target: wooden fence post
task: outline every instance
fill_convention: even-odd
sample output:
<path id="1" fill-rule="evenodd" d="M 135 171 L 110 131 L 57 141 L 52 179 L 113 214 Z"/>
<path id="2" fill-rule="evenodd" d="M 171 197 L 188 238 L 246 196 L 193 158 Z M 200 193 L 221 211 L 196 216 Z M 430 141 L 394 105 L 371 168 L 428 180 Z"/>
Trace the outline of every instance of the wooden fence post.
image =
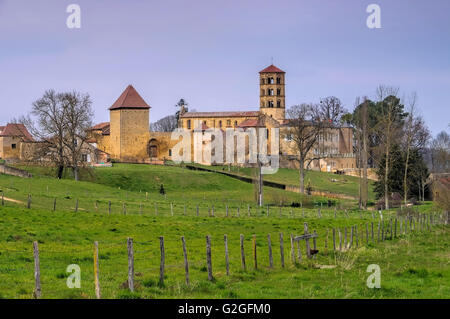
<path id="1" fill-rule="evenodd" d="M 332 229 L 333 245 L 333 251 L 336 251 L 336 233 L 335 228 Z"/>
<path id="2" fill-rule="evenodd" d="M 395 220 L 394 225 L 395 223 L 394 228 L 394 238 L 398 237 L 397 236 L 397 218 L 395 218 Z"/>
<path id="3" fill-rule="evenodd" d="M 165 263 L 165 256 L 164 237 L 162 236 L 159 237 L 160 243 L 160 269 L 159 284 L 162 288 L 164 285 L 164 281 Z"/>
<path id="4" fill-rule="evenodd" d="M 123 215 L 126 215 L 126 205 L 127 204 L 123 203 L 123 213 L 122 211 Z"/>
<path id="5" fill-rule="evenodd" d="M 253 235 L 253 249 L 254 265 L 254 269 L 257 269 L 257 252 L 256 239 L 256 235 Z"/>
<path id="6" fill-rule="evenodd" d="M 135 291 L 134 290 L 134 260 L 133 243 L 133 239 L 129 237 L 127 239 L 128 263 L 128 286 L 131 292 Z"/>
<path id="7" fill-rule="evenodd" d="M 196 208 L 196 215 L 198 218 L 199 214 L 199 206 L 197 203 Z"/>
<path id="8" fill-rule="evenodd" d="M 229 274 L 229 263 L 228 246 L 227 236 L 225 233 L 224 237 L 225 251 L 226 273 L 228 277 Z"/>
<path id="9" fill-rule="evenodd" d="M 31 194 L 28 194 L 27 205 L 27 209 L 30 209 L 31 207 Z"/>
<path id="10" fill-rule="evenodd" d="M 269 267 L 272 268 L 273 268 L 273 259 L 272 252 L 271 237 L 269 233 L 268 235 L 268 244 L 269 260 Z"/>
<path id="11" fill-rule="evenodd" d="M 351 248 L 353 244 L 354 232 L 354 226 L 351 226 L 351 230 L 350 241 L 348 248 L 350 249 Z"/>
<path id="12" fill-rule="evenodd" d="M 212 217 L 214 217 L 214 205 L 212 205 Z"/>
<path id="13" fill-rule="evenodd" d="M 339 251 L 342 251 L 342 236 L 340 228 L 338 228 L 339 242 Z"/>
<path id="14" fill-rule="evenodd" d="M 173 206 L 173 202 L 171 202 L 170 205 L 171 212 L 171 216 L 174 216 Z"/>
<path id="15" fill-rule="evenodd" d="M 237 217 L 240 217 L 240 207 L 237 207 Z"/>
<path id="16" fill-rule="evenodd" d="M 365 226 L 367 227 L 365 227 L 366 231 L 366 245 L 368 245 L 369 241 L 369 235 L 368 224 L 367 221 Z"/>
<path id="17" fill-rule="evenodd" d="M 250 211 L 250 205 L 249 204 L 247 205 L 248 217 L 250 217 L 251 216 Z"/>
<path id="18" fill-rule="evenodd" d="M 305 240 L 306 245 L 307 257 L 307 258 L 311 258 L 311 254 L 309 240 L 307 237 Z M 305 221 L 304 226 L 304 234 L 307 235 L 308 233 L 308 225 Z"/>
<path id="19" fill-rule="evenodd" d="M 229 216 L 228 203 L 227 205 L 226 203 L 226 217 L 230 217 Z"/>
<path id="20" fill-rule="evenodd" d="M 33 244 L 34 262 L 34 270 L 35 284 L 34 297 L 38 300 L 41 296 L 41 291 L 40 272 L 40 266 L 39 255 L 38 242 L 34 240 Z"/>
<path id="21" fill-rule="evenodd" d="M 336 219 L 337 218 L 337 214 L 336 210 L 337 210 L 335 205 L 334 210 L 334 218 Z"/>
<path id="22" fill-rule="evenodd" d="M 207 235 L 206 238 L 206 250 L 207 264 L 208 276 L 208 280 L 213 281 L 212 268 L 212 262 L 211 257 L 212 259 L 211 252 L 211 240 L 209 235 Z"/>
<path id="23" fill-rule="evenodd" d="M 246 270 L 245 256 L 244 247 L 244 235 L 242 234 L 240 234 L 240 242 L 241 258 L 241 264 L 244 271 Z"/>
<path id="24" fill-rule="evenodd" d="M 269 217 L 269 206 L 267 203 L 267 217 Z"/>
<path id="25" fill-rule="evenodd" d="M 78 199 L 76 199 L 75 208 L 75 212 L 78 212 Z"/>
<path id="26" fill-rule="evenodd" d="M 142 202 L 140 202 L 139 205 L 139 213 L 141 216 L 143 212 L 142 209 Z"/>
<path id="27" fill-rule="evenodd" d="M 181 238 L 183 251 L 184 259 L 185 271 L 186 285 L 189 286 L 189 269 L 187 253 L 186 245 L 185 241 L 185 237 L 183 235 Z"/>
<path id="28" fill-rule="evenodd" d="M 294 241 L 293 234 L 290 234 L 290 239 L 291 255 L 291 260 L 294 265 L 295 263 L 295 254 Z"/>
<path id="29" fill-rule="evenodd" d="M 284 246 L 283 239 L 283 233 L 281 233 L 279 234 L 280 242 L 280 253 L 281 263 L 281 267 L 283 268 L 285 267 L 284 256 L 284 248 L 283 244 Z"/>
<path id="30" fill-rule="evenodd" d="M 329 229 L 327 228 L 325 239 L 324 248 L 324 252 L 326 256 L 328 253 L 328 243 Z"/>
<path id="31" fill-rule="evenodd" d="M 98 241 L 95 241 L 94 244 L 94 281 L 96 298 L 99 299 L 101 299 L 101 294 L 99 280 L 99 268 L 98 249 Z"/>

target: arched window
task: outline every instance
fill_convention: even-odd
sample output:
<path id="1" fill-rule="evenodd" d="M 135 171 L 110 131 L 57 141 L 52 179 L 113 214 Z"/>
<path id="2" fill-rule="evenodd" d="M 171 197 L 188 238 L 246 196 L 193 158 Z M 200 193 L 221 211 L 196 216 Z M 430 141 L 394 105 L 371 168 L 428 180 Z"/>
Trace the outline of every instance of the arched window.
<path id="1" fill-rule="evenodd" d="M 238 123 L 236 120 L 234 123 L 235 128 L 236 126 L 237 128 Z"/>
<path id="2" fill-rule="evenodd" d="M 272 102 L 271 100 L 267 102 L 267 107 L 268 107 L 272 108 L 273 106 L 273 100 Z"/>
<path id="3" fill-rule="evenodd" d="M 231 126 L 231 120 L 227 120 L 227 126 Z"/>
<path id="4" fill-rule="evenodd" d="M 281 84 L 281 78 L 279 77 L 277 77 L 277 81 L 276 79 L 277 84 Z"/>
<path id="5" fill-rule="evenodd" d="M 279 100 L 277 100 L 277 107 L 280 108 L 281 106 L 281 101 Z"/>
<path id="6" fill-rule="evenodd" d="M 187 129 L 191 129 L 191 120 L 187 120 Z"/>
<path id="7" fill-rule="evenodd" d="M 277 89 L 277 96 L 280 96 L 281 94 L 281 89 Z"/>

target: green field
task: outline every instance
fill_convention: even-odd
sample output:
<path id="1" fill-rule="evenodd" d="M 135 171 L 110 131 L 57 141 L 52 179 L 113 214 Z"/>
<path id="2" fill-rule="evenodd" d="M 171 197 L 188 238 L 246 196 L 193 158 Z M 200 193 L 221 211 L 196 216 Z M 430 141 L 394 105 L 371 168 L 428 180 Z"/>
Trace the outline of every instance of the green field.
<path id="1" fill-rule="evenodd" d="M 309 182 L 313 190 L 317 191 L 321 191 L 352 196 L 357 198 L 359 193 L 359 178 L 357 177 L 345 175 L 338 175 L 333 173 L 308 170 L 305 173 L 305 187 Z M 289 185 L 299 186 L 299 171 L 297 170 L 285 168 L 279 168 L 278 173 L 264 175 L 264 180 Z M 232 173 L 238 175 L 251 177 L 253 173 L 251 168 L 244 168 L 235 166 L 231 166 L 229 171 L 227 166 L 204 166 L 197 164 L 195 165 L 209 169 Z M 373 181 L 369 181 L 369 200 L 373 201 L 375 199 L 375 195 L 373 191 Z"/>
<path id="2" fill-rule="evenodd" d="M 33 168 L 35 176 L 29 180 L 0 174 L 0 187 L 4 192 L 6 206 L 0 206 L 0 298 L 32 298 L 34 283 L 33 241 L 39 242 L 42 289 L 42 298 L 94 298 L 93 261 L 93 241 L 99 241 L 100 284 L 103 298 L 446 298 L 450 297 L 449 226 L 433 225 L 430 231 L 420 231 L 418 222 L 415 231 L 400 235 L 399 229 L 397 238 L 377 242 L 378 213 L 349 210 L 347 215 L 339 208 L 334 219 L 334 208 L 322 208 L 320 219 L 317 210 L 312 205 L 319 202 L 320 198 L 301 197 L 297 194 L 265 187 L 266 198 L 278 203 L 280 197 L 297 202 L 301 200 L 311 205 L 308 209 L 270 206 L 269 217 L 266 208 L 255 208 L 253 197 L 253 185 L 214 173 L 192 171 L 181 168 L 140 165 L 117 165 L 112 168 L 95 169 L 95 175 L 83 177 L 86 181 L 78 182 L 68 179 L 58 180 L 45 175 L 42 168 Z M 305 255 L 305 245 L 301 245 L 303 260 L 294 264 L 291 260 L 289 234 L 302 235 L 305 222 L 318 233 L 317 246 L 319 253 L 315 259 L 308 260 Z M 351 250 L 343 252 L 333 252 L 331 228 L 347 229 L 350 239 L 350 226 L 358 226 L 359 242 L 356 248 L 356 237 Z M 133 237 L 135 260 L 135 294 L 127 290 L 127 237 Z M 81 268 L 81 289 L 69 289 L 66 285 L 66 266 L 77 263 Z M 368 264 L 378 264 L 381 268 L 381 289 L 369 289 L 366 285 Z M 166 256 L 166 276 L 164 286 L 158 285 L 160 256 L 158 236 L 164 236 Z M 206 234 L 212 237 L 212 259 L 214 282 L 207 281 L 205 243 Z M 190 267 L 191 285 L 185 285 L 181 236 L 185 236 Z M 246 271 L 241 268 L 239 234 L 245 235 Z M 230 262 L 230 276 L 225 273 L 224 234 L 228 236 Z M 366 224 L 370 226 L 373 222 L 375 227 L 375 238 L 366 245 L 364 233 Z M 269 268 L 267 234 L 271 235 L 275 268 Z M 254 234 L 257 242 L 258 270 L 253 269 L 252 238 Z M 281 268 L 279 232 L 284 234 L 285 269 Z M 427 215 L 436 210 L 430 202 L 417 208 Z M 396 211 L 383 213 L 386 230 L 390 219 L 396 217 Z M 351 209 L 352 202 L 342 201 L 337 204 Z M 164 184 L 167 196 L 159 195 L 160 184 Z M 28 194 L 32 194 L 31 209 L 26 208 Z M 215 217 L 207 216 L 213 205 L 215 206 Z M 225 217 L 225 205 L 229 205 L 229 217 Z M 108 201 L 112 202 L 112 212 L 108 214 Z M 56 211 L 51 211 L 56 197 Z M 196 204 L 201 209 L 196 217 Z M 74 211 L 78 199 L 78 212 Z M 169 203 L 173 203 L 173 216 Z M 122 207 L 126 204 L 125 215 Z M 247 209 L 250 204 L 250 217 Z"/>

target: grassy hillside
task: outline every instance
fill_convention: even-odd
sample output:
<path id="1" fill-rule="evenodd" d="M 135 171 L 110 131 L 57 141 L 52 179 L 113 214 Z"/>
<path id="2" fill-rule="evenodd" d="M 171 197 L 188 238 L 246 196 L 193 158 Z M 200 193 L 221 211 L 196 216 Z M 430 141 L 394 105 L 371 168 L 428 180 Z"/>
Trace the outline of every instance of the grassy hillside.
<path id="1" fill-rule="evenodd" d="M 307 170 L 305 177 L 305 187 L 309 182 L 314 191 L 322 191 L 358 197 L 359 191 L 359 178 L 357 177 L 345 175 L 339 175 L 332 173 Z M 294 169 L 280 168 L 277 173 L 264 175 L 265 180 L 284 184 L 298 186 L 299 184 L 299 171 Z M 253 173 L 251 168 L 231 167 L 230 172 L 234 174 L 246 176 L 252 176 Z M 216 170 L 228 172 L 228 166 L 208 166 L 196 165 L 198 166 Z M 375 196 L 373 190 L 373 181 L 369 181 L 369 200 L 374 200 Z"/>
<path id="2" fill-rule="evenodd" d="M 181 205 L 187 205 L 187 209 L 192 212 L 198 204 L 205 209 L 209 206 L 215 205 L 218 210 L 224 211 L 227 204 L 231 207 L 246 209 L 248 205 L 255 207 L 255 189 L 253 185 L 223 175 L 207 172 L 187 170 L 179 167 L 124 164 L 115 164 L 114 167 L 96 168 L 82 174 L 83 181 L 76 182 L 70 178 L 70 174 L 60 181 L 54 178 L 54 170 L 47 168 L 30 166 L 25 168 L 34 174 L 33 179 L 22 179 L 12 176 L 0 175 L 0 187 L 4 190 L 7 197 L 26 202 L 28 194 L 32 194 L 33 204 L 40 208 L 52 208 L 54 198 L 57 198 L 57 205 L 71 209 L 75 208 L 75 201 L 79 199 L 79 207 L 89 210 L 93 209 L 96 200 L 103 211 L 110 200 L 115 208 L 125 202 L 136 211 L 140 204 L 154 206 L 155 201 L 167 214 L 171 201 L 176 205 L 175 209 L 179 211 Z M 271 205 L 302 203 L 304 207 L 311 207 L 321 202 L 326 203 L 328 199 L 321 197 L 307 196 L 268 187 L 264 187 L 264 203 Z M 350 208 L 355 202 L 343 200 L 338 203 Z M 165 196 L 160 195 L 160 188 L 162 184 L 166 193 Z"/>

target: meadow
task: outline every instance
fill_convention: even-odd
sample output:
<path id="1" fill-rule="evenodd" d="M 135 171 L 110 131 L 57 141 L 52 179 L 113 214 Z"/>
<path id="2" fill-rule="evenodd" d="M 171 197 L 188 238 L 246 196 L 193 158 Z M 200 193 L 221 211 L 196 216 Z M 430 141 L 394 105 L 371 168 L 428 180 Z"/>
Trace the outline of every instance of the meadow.
<path id="1" fill-rule="evenodd" d="M 381 241 L 376 237 L 366 242 L 364 234 L 360 233 L 358 247 L 355 242 L 349 251 L 333 251 L 331 232 L 333 228 L 343 230 L 357 225 L 360 232 L 373 223 L 377 227 L 379 220 L 378 212 L 355 210 L 350 201 L 339 201 L 335 218 L 334 207 L 326 207 L 327 199 L 306 197 L 266 187 L 265 196 L 272 199 L 267 216 L 267 207 L 255 208 L 253 185 L 217 174 L 170 167 L 152 167 L 145 165 L 117 165 L 112 168 L 102 168 L 76 182 L 68 178 L 59 180 L 44 174 L 42 168 L 33 168 L 35 176 L 29 180 L 0 174 L 0 187 L 6 199 L 0 209 L 0 298 L 32 298 L 34 286 L 34 265 L 32 243 L 37 240 L 39 247 L 43 298 L 95 298 L 93 270 L 93 243 L 98 240 L 100 283 L 102 298 L 446 298 L 450 297 L 449 232 L 448 226 L 434 225 L 430 230 L 420 231 L 418 224 L 416 230 L 402 234 L 398 229 L 397 237 Z M 306 259 L 305 244 L 301 243 L 302 260 L 293 262 L 290 255 L 289 234 L 302 235 L 305 222 L 318 233 L 316 258 Z M 135 293 L 127 289 L 127 251 L 126 240 L 133 237 L 135 268 Z M 365 283 L 369 275 L 366 271 L 368 264 L 380 264 L 382 281 L 380 289 L 369 289 Z M 78 264 L 81 268 L 81 289 L 69 289 L 66 285 L 67 276 L 66 267 L 71 264 Z M 214 281 L 207 281 L 205 235 L 210 235 L 212 242 L 212 262 Z M 160 236 L 165 236 L 166 268 L 164 285 L 159 284 Z M 185 236 L 191 277 L 190 285 L 186 286 L 181 236 Z M 296 207 L 276 207 L 280 196 L 293 202 L 304 201 L 312 206 Z M 224 234 L 228 236 L 230 275 L 225 275 Z M 242 270 L 239 238 L 243 233 L 247 270 Z M 405 212 L 392 210 L 383 212 L 383 221 L 404 216 Z M 436 211 L 431 202 L 416 207 L 421 214 L 429 214 Z M 271 234 L 274 268 L 269 267 L 267 234 Z M 256 238 L 258 269 L 253 266 L 252 235 Z M 284 237 L 285 268 L 281 268 L 280 232 Z M 27 209 L 28 194 L 32 194 L 31 208 Z M 163 183 L 166 195 L 158 193 Z M 112 211 L 108 212 L 108 201 L 112 202 Z M 319 203 L 324 203 L 319 217 Z M 212 205 L 215 205 L 215 214 L 212 218 Z M 201 209 L 196 217 L 196 205 Z M 56 197 L 56 211 L 52 207 Z M 347 213 L 339 206 L 348 207 Z M 226 204 L 230 215 L 226 217 Z M 247 209 L 250 204 L 250 217 Z"/>

